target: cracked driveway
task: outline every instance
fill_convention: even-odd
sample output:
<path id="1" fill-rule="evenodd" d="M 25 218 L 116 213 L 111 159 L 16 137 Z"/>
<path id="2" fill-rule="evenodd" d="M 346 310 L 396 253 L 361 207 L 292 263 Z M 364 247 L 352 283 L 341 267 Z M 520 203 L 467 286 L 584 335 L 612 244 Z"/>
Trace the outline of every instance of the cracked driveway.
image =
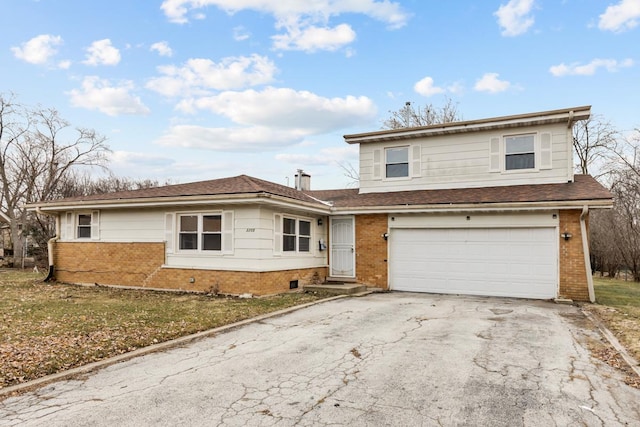
<path id="1" fill-rule="evenodd" d="M 620 373 L 590 357 L 586 341 L 601 338 L 576 307 L 526 300 L 391 293 L 326 302 L 288 314 L 253 323 L 198 342 L 113 365 L 85 377 L 53 383 L 38 390 L 0 402 L 0 426 L 25 425 L 72 426 L 211 425 L 259 426 L 364 425 L 468 425 L 519 426 L 580 425 L 593 426 L 638 425 L 640 421 L 640 391 L 623 384 Z"/>

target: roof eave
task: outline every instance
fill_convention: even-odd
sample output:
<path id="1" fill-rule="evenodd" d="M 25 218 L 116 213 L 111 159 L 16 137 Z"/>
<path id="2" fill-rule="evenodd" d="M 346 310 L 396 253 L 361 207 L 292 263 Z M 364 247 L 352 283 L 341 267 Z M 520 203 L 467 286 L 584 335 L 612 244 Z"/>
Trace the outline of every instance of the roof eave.
<path id="1" fill-rule="evenodd" d="M 363 214 L 384 213 L 389 214 L 412 213 L 434 213 L 467 212 L 473 211 L 478 212 L 485 212 L 527 210 L 551 210 L 578 209 L 587 206 L 591 209 L 609 209 L 613 207 L 613 199 L 599 199 L 597 200 L 553 201 L 537 202 L 517 202 L 495 203 L 477 203 L 443 204 L 405 205 L 358 207 L 338 207 L 333 209 L 331 213 L 338 214 Z"/>
<path id="2" fill-rule="evenodd" d="M 589 119 L 591 106 L 578 107 L 534 113 L 468 121 L 453 122 L 421 127 L 406 128 L 348 135 L 344 135 L 345 141 L 350 144 L 378 142 L 393 140 L 400 140 L 441 135 L 501 129 L 559 123 L 566 122 L 568 127 L 572 126 L 575 121 Z"/>
<path id="3" fill-rule="evenodd" d="M 45 213 L 57 213 L 72 210 L 84 209 L 88 210 L 99 209 L 153 208 L 160 207 L 194 206 L 211 205 L 238 204 L 249 204 L 262 203 L 289 207 L 298 209 L 303 208 L 307 211 L 316 213 L 327 214 L 331 208 L 319 202 L 307 202 L 262 192 L 253 194 L 239 194 L 207 196 L 184 196 L 129 199 L 113 199 L 109 200 L 81 201 L 58 203 L 54 202 L 48 203 L 25 205 L 28 211 L 39 211 Z"/>

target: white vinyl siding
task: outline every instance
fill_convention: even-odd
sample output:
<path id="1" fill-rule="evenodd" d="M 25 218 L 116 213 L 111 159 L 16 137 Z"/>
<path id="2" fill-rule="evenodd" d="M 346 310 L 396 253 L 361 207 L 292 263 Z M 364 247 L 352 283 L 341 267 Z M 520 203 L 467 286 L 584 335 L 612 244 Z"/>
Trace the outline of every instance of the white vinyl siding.
<path id="1" fill-rule="evenodd" d="M 278 212 L 273 209 L 255 206 L 231 206 L 220 210 L 200 208 L 200 209 L 168 211 L 164 208 L 152 209 L 109 209 L 99 211 L 99 230 L 100 242 L 111 243 L 139 242 L 144 243 L 160 243 L 165 245 L 165 267 L 204 269 L 235 271 L 272 271 L 324 267 L 328 265 L 328 251 L 319 251 L 317 242 L 321 238 L 328 242 L 328 224 L 319 225 L 316 217 L 300 218 L 308 221 L 311 235 L 307 243 L 304 235 L 300 236 L 305 246 L 308 242 L 309 252 L 285 254 L 277 247 L 282 243 L 281 236 L 276 238 L 281 229 L 283 212 Z M 222 215 L 222 251 L 178 251 L 178 215 L 197 215 L 209 213 Z M 61 241 L 75 241 L 75 218 L 79 212 L 68 212 L 61 216 Z M 89 210 L 81 213 L 93 214 Z"/>
<path id="2" fill-rule="evenodd" d="M 567 168 L 570 143 L 565 124 L 528 127 L 523 133 L 536 133 L 536 168 L 506 173 L 504 167 L 504 136 L 509 134 L 493 131 L 474 132 L 452 135 L 441 135 L 417 139 L 411 142 L 411 147 L 420 146 L 420 176 L 415 173 L 415 165 L 412 158 L 411 179 L 382 179 L 376 170 L 380 169 L 384 174 L 384 163 L 378 168 L 375 158 L 381 154 L 382 162 L 384 162 L 384 148 L 404 145 L 396 143 L 368 143 L 360 144 L 360 193 L 392 191 L 404 191 L 434 189 L 470 188 L 510 185 L 562 183 L 567 181 Z M 545 147 L 549 147 L 549 155 L 545 154 Z"/>

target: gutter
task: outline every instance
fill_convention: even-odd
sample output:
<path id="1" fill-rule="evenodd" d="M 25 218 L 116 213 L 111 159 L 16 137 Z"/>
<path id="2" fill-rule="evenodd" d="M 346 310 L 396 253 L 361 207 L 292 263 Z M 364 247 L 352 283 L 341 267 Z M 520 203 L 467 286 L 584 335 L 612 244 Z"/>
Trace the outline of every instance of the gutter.
<path id="1" fill-rule="evenodd" d="M 584 205 L 582 212 L 580 216 L 580 224 L 581 230 L 583 251 L 585 267 L 585 271 L 587 278 L 588 289 L 589 295 L 589 301 L 594 304 L 595 300 L 595 295 L 589 253 L 588 239 L 586 227 L 586 223 L 585 219 L 589 211 L 588 205 Z"/>
<path id="2" fill-rule="evenodd" d="M 48 274 L 42 282 L 48 282 L 54 279 L 54 258 L 53 251 L 54 245 L 60 237 L 61 222 L 60 215 L 56 214 L 49 213 L 45 213 L 37 206 L 36 213 L 44 215 L 50 215 L 55 217 L 55 236 L 48 240 L 47 244 L 48 254 L 48 263 L 49 265 Z"/>
<path id="3" fill-rule="evenodd" d="M 265 193 L 258 193 L 247 198 L 247 194 L 207 196 L 191 196 L 187 197 L 181 196 L 163 197 L 139 199 L 111 199 L 91 201 L 78 201 L 63 203 L 31 204 L 26 206 L 29 211 L 40 211 L 46 214 L 81 208 L 86 209 L 104 209 L 147 208 L 181 206 L 192 206 L 226 204 L 234 204 L 263 203 L 294 208 L 303 207 L 312 212 L 322 214 L 328 214 L 331 208 L 325 203 L 318 203 L 292 199 L 287 197 Z"/>
<path id="4" fill-rule="evenodd" d="M 335 207 L 331 209 L 331 214 L 339 214 L 348 215 L 381 213 L 386 214 L 419 213 L 435 213 L 468 212 L 466 211 L 479 212 L 514 211 L 528 210 L 532 211 L 553 209 L 554 210 L 575 209 L 580 207 L 589 206 L 592 208 L 599 208 L 608 209 L 612 207 L 612 203 L 611 199 L 602 199 L 604 200 L 578 201 L 572 202 L 560 201 L 538 202 L 514 202 L 486 204 L 446 204 L 424 205 L 406 205 L 359 207 L 355 208 L 349 207 Z"/>

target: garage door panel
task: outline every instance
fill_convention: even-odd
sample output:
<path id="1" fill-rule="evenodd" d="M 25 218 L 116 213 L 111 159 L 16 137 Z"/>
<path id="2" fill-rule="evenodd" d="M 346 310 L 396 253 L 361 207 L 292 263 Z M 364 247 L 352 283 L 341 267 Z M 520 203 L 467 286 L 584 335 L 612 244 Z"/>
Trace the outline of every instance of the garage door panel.
<path id="1" fill-rule="evenodd" d="M 557 294 L 557 240 L 555 228 L 497 228 L 475 229 L 392 229 L 390 240 L 390 288 L 396 290 L 442 293 L 471 294 L 551 299 Z"/>

